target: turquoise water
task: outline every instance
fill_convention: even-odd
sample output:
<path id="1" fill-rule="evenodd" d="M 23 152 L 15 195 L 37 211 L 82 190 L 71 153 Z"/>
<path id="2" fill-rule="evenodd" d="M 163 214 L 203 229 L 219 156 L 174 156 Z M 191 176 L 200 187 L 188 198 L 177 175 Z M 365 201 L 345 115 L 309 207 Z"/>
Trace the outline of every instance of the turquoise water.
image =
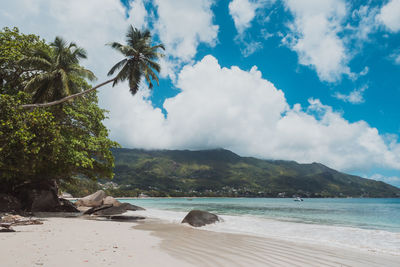
<path id="1" fill-rule="evenodd" d="M 270 219 L 287 222 L 337 226 L 354 227 L 363 229 L 382 230 L 396 233 L 400 233 L 400 199 L 325 199 L 306 199 L 302 202 L 296 202 L 292 199 L 262 198 L 194 198 L 190 200 L 186 198 L 152 198 L 148 199 L 142 199 L 122 200 L 128 202 L 150 209 L 187 212 L 193 209 L 197 209 L 206 210 L 221 215 L 256 217 L 264 219 Z"/>

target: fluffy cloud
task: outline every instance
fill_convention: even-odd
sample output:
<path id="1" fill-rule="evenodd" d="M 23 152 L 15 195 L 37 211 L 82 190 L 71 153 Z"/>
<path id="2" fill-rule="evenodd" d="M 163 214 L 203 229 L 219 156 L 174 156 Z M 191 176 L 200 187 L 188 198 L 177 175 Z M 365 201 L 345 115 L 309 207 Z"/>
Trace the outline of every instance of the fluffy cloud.
<path id="1" fill-rule="evenodd" d="M 345 102 L 348 102 L 354 104 L 360 104 L 365 102 L 365 100 L 363 96 L 364 91 L 368 88 L 368 86 L 364 86 L 358 89 L 355 89 L 348 94 L 348 95 L 337 92 L 334 96 L 335 97 Z"/>
<path id="2" fill-rule="evenodd" d="M 322 81 L 334 82 L 340 79 L 343 74 L 352 75 L 347 64 L 349 60 L 344 42 L 338 35 L 342 28 L 342 24 L 347 14 L 346 4 L 344 0 L 328 0 L 324 1 L 316 0 L 306 0 L 302 1 L 292 0 L 285 0 L 285 5 L 294 17 L 294 21 L 289 24 L 290 32 L 285 40 L 287 45 L 298 54 L 300 64 L 313 67 Z"/>
<path id="3" fill-rule="evenodd" d="M 244 48 L 241 49 L 241 52 L 244 57 L 248 57 L 249 56 L 255 52 L 263 48 L 263 46 L 261 42 L 252 41 L 248 43 L 244 41 L 242 41 Z"/>
<path id="4" fill-rule="evenodd" d="M 145 98 L 135 97 L 135 106 L 141 111 L 125 115 L 126 111 L 121 109 L 120 113 L 113 112 L 113 116 L 124 118 L 124 126 L 118 126 L 118 137 L 126 146 L 149 148 L 202 149 L 206 148 L 225 147 L 243 155 L 257 156 L 262 158 L 289 159 L 304 162 L 318 161 L 341 170 L 351 171 L 365 169 L 376 166 L 400 169 L 400 145 L 394 140 L 388 142 L 373 128 L 363 121 L 351 123 L 344 119 L 342 114 L 333 111 L 331 107 L 324 105 L 318 100 L 310 99 L 308 107 L 302 108 L 298 103 L 291 108 L 286 101 L 283 92 L 275 88 L 273 84 L 263 78 L 255 66 L 247 72 L 234 66 L 230 68 L 221 67 L 214 57 L 207 56 L 199 62 L 184 67 L 178 76 L 177 85 L 182 91 L 176 96 L 165 101 L 164 106 L 168 117 L 164 117 L 159 109 L 154 109 Z"/>
<path id="5" fill-rule="evenodd" d="M 368 178 L 380 181 L 394 185 L 398 187 L 400 187 L 400 177 L 394 176 L 385 176 L 381 174 L 375 174 Z"/>
<path id="6" fill-rule="evenodd" d="M 234 21 L 235 26 L 239 34 L 242 34 L 246 29 L 250 27 L 251 23 L 251 22 L 254 18 L 256 14 L 256 9 L 259 7 L 257 3 L 247 0 L 233 0 L 233 1 L 229 3 L 229 12 L 232 17 Z"/>
<path id="7" fill-rule="evenodd" d="M 394 64 L 399 65 L 400 65 L 400 50 L 399 50 L 397 51 L 396 51 L 389 56 L 389 58 L 393 60 Z"/>
<path id="8" fill-rule="evenodd" d="M 104 79 L 108 70 L 117 61 L 120 56 L 104 44 L 114 41 L 124 41 L 124 37 L 129 24 L 132 24 L 139 28 L 145 25 L 145 19 L 147 15 L 146 10 L 140 8 L 142 1 L 137 0 L 131 4 L 131 9 L 127 17 L 125 7 L 117 0 L 88 0 L 82 1 L 78 0 L 62 1 L 41 0 L 33 1 L 24 0 L 14 1 L 8 1 L 0 0 L 1 6 L 0 25 L 9 27 L 18 26 L 23 33 L 36 33 L 50 42 L 58 35 L 63 37 L 68 41 L 74 41 L 80 46 L 84 47 L 88 52 L 88 60 L 82 63 L 95 72 L 99 79 Z M 135 18 L 131 18 L 135 12 Z"/>
<path id="9" fill-rule="evenodd" d="M 400 0 L 390 0 L 387 4 L 382 7 L 378 16 L 378 20 L 390 30 L 394 32 L 396 32 L 400 30 Z"/>
<path id="10" fill-rule="evenodd" d="M 218 26 L 213 24 L 213 14 L 211 10 L 212 0 L 154 0 L 157 7 L 158 19 L 155 24 L 155 27 L 161 40 L 166 46 L 167 49 L 171 55 L 186 62 L 192 59 L 195 55 L 197 51 L 197 46 L 202 42 L 212 46 L 217 42 Z"/>
<path id="11" fill-rule="evenodd" d="M 147 21 L 148 15 L 144 5 L 144 0 L 134 0 L 129 3 L 129 9 L 128 16 L 130 20 L 133 25 L 137 25 L 137 27 L 147 27 Z"/>
<path id="12" fill-rule="evenodd" d="M 262 78 L 261 73 L 255 67 L 248 71 L 236 67 L 222 68 L 214 57 L 208 56 L 199 62 L 189 64 L 178 73 L 176 85 L 182 92 L 164 102 L 167 117 L 148 100 L 148 91 L 143 87 L 135 97 L 130 96 L 126 85 L 122 84 L 114 88 L 106 87 L 101 89 L 99 94 L 102 107 L 110 110 L 110 119 L 106 123 L 111 130 L 112 137 L 125 146 L 148 148 L 190 148 L 195 149 L 225 147 L 243 155 L 280 159 L 291 159 L 303 162 L 317 161 L 342 170 L 358 170 L 378 166 L 396 169 L 400 169 L 400 147 L 396 140 L 387 141 L 373 128 L 363 121 L 351 123 L 345 120 L 341 114 L 337 113 L 317 100 L 311 100 L 307 108 L 299 105 L 289 106 L 282 91 L 275 88 L 273 84 Z M 145 26 L 149 18 L 141 0 L 134 0 L 128 13 L 118 0 L 71 0 L 67 2 L 46 0 L 28 1 L 8 1 L 0 0 L 0 26 L 18 26 L 25 33 L 37 33 L 48 40 L 52 40 L 56 35 L 61 35 L 68 40 L 73 40 L 88 50 L 89 60 L 84 62 L 85 66 L 91 69 L 104 81 L 108 69 L 121 57 L 103 44 L 112 41 L 123 41 L 127 26 L 132 23 L 137 27 Z M 200 42 L 212 44 L 216 41 L 217 27 L 212 24 L 211 1 L 196 1 L 189 7 L 184 0 L 181 7 L 193 10 L 188 16 L 195 21 L 192 26 L 180 25 L 175 30 L 173 21 L 177 11 L 164 6 L 169 1 L 159 1 L 157 8 L 160 21 L 164 21 L 166 25 L 158 25 L 158 31 L 172 32 L 160 37 L 162 41 L 180 51 L 181 60 L 190 60 L 196 52 L 197 46 Z M 297 39 L 296 43 L 309 42 L 308 30 L 305 35 Z M 173 31 L 187 31 L 188 38 L 186 42 L 186 36 Z M 183 16 L 181 24 L 188 24 L 187 16 Z M 329 32 L 324 35 L 333 39 L 337 36 Z M 331 19 L 321 19 L 330 25 Z M 174 74 L 172 63 L 169 74 Z M 331 25 L 325 29 L 331 30 Z"/>
<path id="13" fill-rule="evenodd" d="M 358 9 L 353 10 L 352 15 L 351 13 L 352 22 L 357 25 L 350 26 L 349 23 L 346 27 L 347 30 L 350 30 L 351 33 L 348 38 L 355 41 L 358 47 L 362 47 L 363 43 L 369 40 L 369 36 L 373 33 L 378 29 L 376 21 L 376 18 L 379 11 L 379 7 L 372 7 L 368 4 L 360 6 Z"/>

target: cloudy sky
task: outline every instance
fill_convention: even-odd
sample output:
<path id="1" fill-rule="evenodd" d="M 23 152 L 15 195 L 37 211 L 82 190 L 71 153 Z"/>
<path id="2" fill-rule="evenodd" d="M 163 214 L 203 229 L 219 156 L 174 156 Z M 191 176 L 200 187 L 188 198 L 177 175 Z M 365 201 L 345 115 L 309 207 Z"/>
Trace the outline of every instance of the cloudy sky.
<path id="1" fill-rule="evenodd" d="M 67 0 L 0 0 L 0 27 L 19 27 L 23 33 L 35 33 L 51 42 L 57 35 L 77 43 L 88 51 L 89 59 L 81 63 L 96 73 L 99 82 L 105 80 L 107 71 L 122 57 L 104 44 L 113 41 L 123 42 L 128 25 L 150 29 L 156 41 L 166 45 L 166 56 L 162 61 L 161 84 L 150 92 L 144 83 L 135 98 L 130 95 L 126 84 L 101 88 L 99 93 L 101 106 L 109 110 L 110 119 L 105 122 L 110 129 L 112 138 L 125 147 L 156 149 L 196 149 L 227 148 L 241 155 L 270 159 L 283 159 L 304 162 L 320 162 L 336 169 L 400 186 L 400 142 L 398 136 L 400 132 L 400 0 L 369 1 L 353 0 L 258 0 Z"/>

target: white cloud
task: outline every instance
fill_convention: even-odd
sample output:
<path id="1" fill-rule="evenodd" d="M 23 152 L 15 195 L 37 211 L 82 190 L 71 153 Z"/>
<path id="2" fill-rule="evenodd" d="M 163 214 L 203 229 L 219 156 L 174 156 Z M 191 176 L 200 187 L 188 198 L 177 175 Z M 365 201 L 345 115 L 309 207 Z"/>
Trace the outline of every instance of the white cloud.
<path id="1" fill-rule="evenodd" d="M 350 35 L 346 38 L 356 40 L 358 47 L 362 47 L 363 43 L 369 40 L 370 34 L 374 33 L 377 29 L 376 17 L 380 9 L 376 7 L 372 7 L 367 4 L 361 6 L 357 9 L 353 10 L 351 17 L 353 21 L 357 22 L 356 26 L 353 27 L 347 24 L 347 29 L 352 30 Z"/>
<path id="2" fill-rule="evenodd" d="M 395 58 L 394 60 L 397 65 L 400 65 L 400 54 L 398 54 Z"/>
<path id="3" fill-rule="evenodd" d="M 335 92 L 337 93 L 333 96 L 345 102 L 348 102 L 354 104 L 360 104 L 365 102 L 365 100 L 363 96 L 364 91 L 368 88 L 368 86 L 364 86 L 358 89 L 355 89 L 348 94 L 348 95 L 337 92 Z"/>
<path id="4" fill-rule="evenodd" d="M 400 50 L 398 51 L 396 51 L 389 56 L 390 59 L 393 60 L 394 64 L 399 65 L 400 65 Z"/>
<path id="5" fill-rule="evenodd" d="M 166 46 L 168 52 L 174 57 L 186 62 L 190 61 L 196 54 L 198 45 L 204 43 L 213 46 L 217 42 L 218 26 L 213 24 L 213 14 L 211 8 L 213 1 L 211 0 L 156 0 L 154 1 L 157 8 L 157 12 L 159 17 L 155 24 L 155 28 L 161 40 Z"/>
<path id="6" fill-rule="evenodd" d="M 244 41 L 242 41 L 242 43 L 244 46 L 245 47 L 241 49 L 241 52 L 244 57 L 247 57 L 259 50 L 263 48 L 263 46 L 261 42 L 252 41 L 248 43 Z"/>
<path id="7" fill-rule="evenodd" d="M 275 3 L 275 0 L 233 0 L 228 4 L 229 11 L 239 35 L 242 35 L 247 29 L 251 27 L 252 20 L 257 16 L 258 11 L 267 6 L 271 4 Z M 269 16 L 264 17 L 264 22 L 269 21 Z"/>
<path id="8" fill-rule="evenodd" d="M 133 25 L 137 25 L 137 27 L 147 27 L 147 19 L 148 15 L 146 9 L 145 10 L 144 0 L 134 0 L 129 3 L 129 11 L 128 16 L 130 20 Z"/>
<path id="9" fill-rule="evenodd" d="M 159 109 L 153 109 L 150 102 L 137 98 L 134 106 L 140 107 L 140 112 L 125 115 L 127 110 L 120 109 L 120 113 L 114 112 L 111 121 L 117 121 L 121 115 L 126 126 L 118 128 L 118 136 L 123 144 L 134 147 L 153 148 L 198 149 L 224 147 L 241 154 L 267 158 L 295 160 L 301 162 L 321 162 L 339 170 L 348 171 L 367 169 L 377 166 L 400 169 L 400 146 L 394 138 L 390 143 L 373 128 L 363 121 L 351 123 L 344 119 L 342 114 L 333 111 L 331 107 L 324 105 L 318 100 L 310 99 L 308 107 L 304 108 L 297 104 L 291 108 L 286 101 L 283 92 L 275 88 L 273 84 L 261 77 L 261 73 L 254 67 L 249 71 L 242 70 L 237 67 L 223 68 L 213 56 L 207 56 L 199 62 L 184 67 L 178 76 L 177 87 L 182 91 L 174 97 L 166 100 L 164 106 L 168 117 L 163 117 Z"/>
<path id="10" fill-rule="evenodd" d="M 229 3 L 229 12 L 232 17 L 234 21 L 235 26 L 239 34 L 242 34 L 246 29 L 250 27 L 252 21 L 256 15 L 256 9 L 260 6 L 255 2 L 247 0 L 234 0 Z"/>
<path id="11" fill-rule="evenodd" d="M 229 12 L 234 22 L 238 34 L 235 39 L 235 42 L 241 46 L 241 54 L 245 57 L 249 56 L 255 52 L 263 48 L 262 43 L 254 40 L 252 38 L 249 34 L 245 34 L 246 30 L 251 27 L 252 22 L 256 16 L 258 11 L 270 4 L 274 3 L 276 1 L 272 0 L 255 1 L 251 0 L 232 0 L 229 4 Z M 266 29 L 262 29 L 260 34 L 266 39 L 274 35 L 268 33 Z M 267 17 L 263 19 L 266 22 L 270 19 Z"/>
<path id="12" fill-rule="evenodd" d="M 369 72 L 369 67 L 367 66 L 365 66 L 363 70 L 359 73 L 359 76 L 364 76 L 368 74 Z"/>
<path id="13" fill-rule="evenodd" d="M 119 0 L 88 0 L 82 1 L 78 0 L 62 1 L 40 0 L 33 1 L 23 0 L 10 1 L 0 0 L 2 16 L 0 16 L 0 25 L 9 27 L 18 26 L 23 33 L 34 33 L 39 35 L 48 41 L 52 41 L 57 36 L 61 36 L 68 41 L 73 41 L 88 51 L 88 60 L 82 62 L 85 66 L 94 71 L 100 80 L 105 78 L 107 71 L 121 56 L 104 44 L 114 41 L 124 41 L 126 31 L 130 23 L 139 28 L 145 25 L 146 10 L 140 7 L 141 0 L 137 0 L 131 4 L 132 8 L 129 13 L 129 17 L 126 16 L 126 10 Z M 135 14 L 135 18 L 132 18 L 133 14 Z"/>
<path id="14" fill-rule="evenodd" d="M 400 30 L 400 0 L 390 0 L 387 4 L 382 7 L 378 16 L 378 20 L 392 32 L 396 32 Z"/>
<path id="15" fill-rule="evenodd" d="M 102 107 L 110 110 L 110 119 L 105 123 L 110 127 L 112 136 L 126 146 L 148 148 L 204 148 L 225 147 L 241 154 L 276 159 L 291 159 L 303 162 L 317 161 L 342 170 L 358 170 L 376 166 L 400 169 L 400 146 L 394 139 L 389 143 L 373 128 L 363 121 L 352 123 L 345 120 L 342 115 L 333 111 L 331 107 L 323 105 L 317 100 L 311 100 L 308 107 L 303 108 L 299 105 L 289 106 L 282 91 L 276 89 L 273 84 L 261 77 L 261 73 L 255 67 L 247 72 L 236 67 L 226 68 L 221 67 L 213 56 L 206 56 L 202 61 L 187 65 L 177 76 L 177 87 L 182 91 L 174 97 L 166 100 L 163 106 L 167 112 L 167 117 L 148 100 L 148 93 L 144 88 L 134 97 L 130 96 L 126 83 L 113 88 L 108 87 L 100 89 L 100 101 Z M 139 7 L 129 11 L 129 17 L 126 17 L 126 10 L 118 0 L 71 0 L 67 2 L 46 0 L 28 1 L 8 1 L 0 0 L 1 7 L 0 26 L 17 26 L 25 33 L 37 33 L 48 40 L 52 40 L 56 35 L 61 35 L 70 41 L 74 41 L 88 50 L 89 60 L 83 63 L 99 76 L 100 81 L 104 80 L 108 69 L 121 57 L 103 44 L 112 41 L 123 41 L 127 26 L 135 21 L 135 27 L 142 27 L 146 23 L 148 16 L 137 1 Z M 197 1 L 194 5 L 197 13 L 195 23 L 211 26 L 211 30 L 195 25 L 192 33 L 188 31 L 191 49 L 179 44 L 179 35 L 172 29 L 171 37 L 167 36 L 165 40 L 173 40 L 186 60 L 191 58 L 199 42 L 214 43 L 216 36 L 216 28 L 211 24 L 212 14 L 204 15 L 203 11 L 207 9 Z M 170 30 L 173 24 L 166 24 L 164 30 Z M 208 8 L 211 2 L 201 1 L 204 5 Z M 198 23 L 199 17 L 203 18 L 207 23 Z"/>
<path id="16" fill-rule="evenodd" d="M 351 75 L 350 69 L 347 65 L 349 60 L 344 42 L 337 34 L 343 29 L 342 25 L 347 15 L 347 10 L 345 0 L 328 0 L 324 1 L 316 0 L 305 0 L 301 1 L 293 0 L 285 0 L 285 4 L 294 17 L 294 21 L 289 24 L 290 32 L 288 36 L 284 40 L 287 45 L 298 54 L 300 64 L 313 67 L 322 81 L 333 82 L 339 81 L 343 74 Z"/>
<path id="17" fill-rule="evenodd" d="M 383 182 L 387 183 L 400 187 L 400 177 L 394 176 L 385 176 L 381 174 L 374 174 L 370 177 L 368 178 L 379 181 L 383 181 Z"/>

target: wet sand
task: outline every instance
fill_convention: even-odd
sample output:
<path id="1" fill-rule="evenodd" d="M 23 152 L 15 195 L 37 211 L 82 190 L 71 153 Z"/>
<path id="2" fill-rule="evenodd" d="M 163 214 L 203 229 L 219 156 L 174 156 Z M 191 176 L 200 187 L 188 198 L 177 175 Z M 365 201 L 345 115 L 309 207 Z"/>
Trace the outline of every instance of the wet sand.
<path id="1" fill-rule="evenodd" d="M 366 252 L 355 250 L 308 245 L 269 238 L 264 238 L 246 235 L 215 232 L 193 228 L 185 225 L 166 223 L 153 219 L 136 222 L 123 222 L 87 220 L 80 218 L 47 218 L 42 225 L 19 226 L 15 227 L 16 233 L 0 233 L 0 252 L 1 266 L 13 267 L 18 266 L 58 266 L 62 267 L 79 266 L 223 266 L 386 266 L 400 266 L 400 257 L 372 252 Z"/>
<path id="2" fill-rule="evenodd" d="M 248 235 L 238 234 L 223 233 L 191 228 L 191 227 L 175 224 L 169 224 L 158 221 L 148 221 L 139 224 L 133 228 L 149 231 L 155 236 L 162 240 L 160 246 L 162 250 L 166 251 L 172 256 L 177 259 L 181 259 L 196 266 L 291 266 L 389 266 L 400 266 L 400 256 L 382 254 L 375 252 L 369 252 L 325 246 L 315 246 L 275 239 L 258 237 Z"/>

